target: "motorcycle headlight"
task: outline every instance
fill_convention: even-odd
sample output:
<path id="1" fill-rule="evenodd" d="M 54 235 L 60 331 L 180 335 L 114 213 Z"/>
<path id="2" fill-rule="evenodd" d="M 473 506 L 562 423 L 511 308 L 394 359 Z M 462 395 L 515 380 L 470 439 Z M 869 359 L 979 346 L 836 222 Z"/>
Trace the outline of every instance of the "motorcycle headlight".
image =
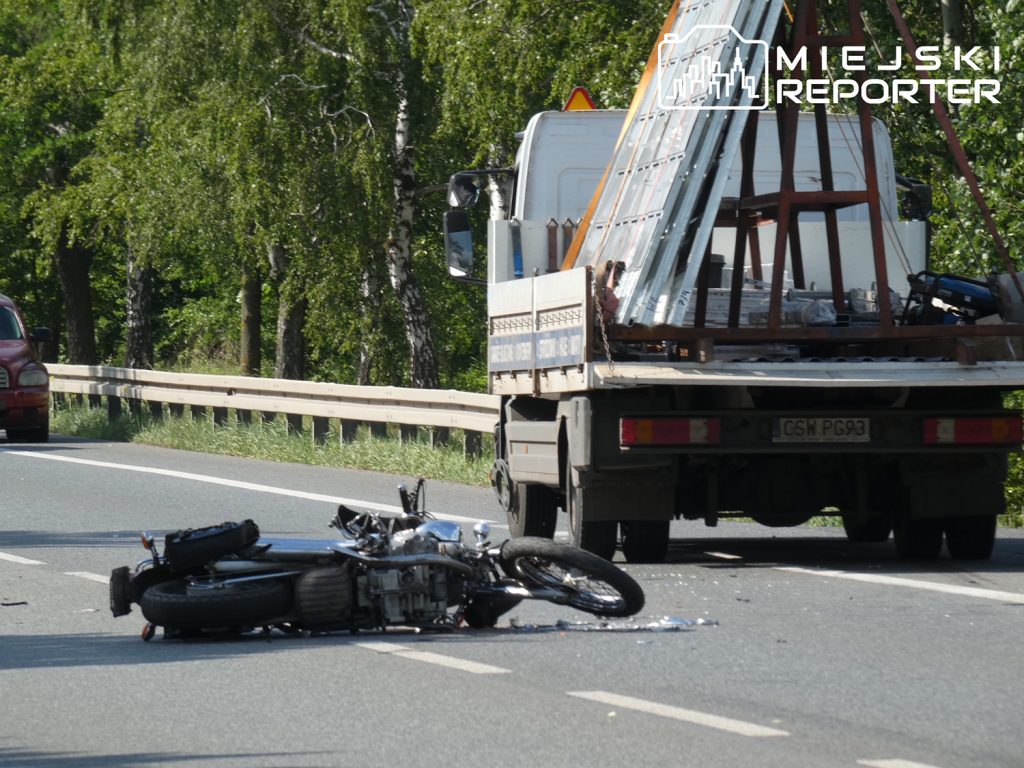
<path id="1" fill-rule="evenodd" d="M 27 387 L 44 386 L 48 384 L 48 373 L 44 370 L 40 368 L 26 368 L 21 371 L 18 378 L 19 386 Z"/>

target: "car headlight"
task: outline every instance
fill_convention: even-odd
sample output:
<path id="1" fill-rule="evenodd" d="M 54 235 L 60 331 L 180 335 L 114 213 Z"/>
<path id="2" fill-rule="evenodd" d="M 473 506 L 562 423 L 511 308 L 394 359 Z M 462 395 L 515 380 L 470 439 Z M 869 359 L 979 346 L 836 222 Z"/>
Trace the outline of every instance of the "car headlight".
<path id="1" fill-rule="evenodd" d="M 29 368 L 21 370 L 18 379 L 19 386 L 25 387 L 46 386 L 49 379 L 48 374 L 45 370 L 38 368 Z"/>

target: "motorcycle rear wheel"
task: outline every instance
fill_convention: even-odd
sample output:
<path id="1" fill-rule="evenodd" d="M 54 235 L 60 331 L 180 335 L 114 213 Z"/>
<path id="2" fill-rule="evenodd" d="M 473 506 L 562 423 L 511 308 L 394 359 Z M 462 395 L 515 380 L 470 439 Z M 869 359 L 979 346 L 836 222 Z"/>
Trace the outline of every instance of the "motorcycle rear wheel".
<path id="1" fill-rule="evenodd" d="M 562 595 L 551 602 L 569 605 L 580 610 L 600 616 L 621 617 L 633 615 L 642 609 L 645 599 L 642 589 L 634 579 L 615 565 L 590 552 L 538 537 L 524 537 L 505 541 L 502 547 L 500 557 L 501 566 L 508 575 L 521 580 L 529 586 L 557 590 Z"/>
<path id="2" fill-rule="evenodd" d="M 266 580 L 238 583 L 221 589 L 197 590 L 189 591 L 185 579 L 157 583 L 146 590 L 139 601 L 140 608 L 145 618 L 153 624 L 174 629 L 213 629 L 258 626 L 283 616 L 288 612 L 292 598 L 290 586 L 283 580 Z"/>

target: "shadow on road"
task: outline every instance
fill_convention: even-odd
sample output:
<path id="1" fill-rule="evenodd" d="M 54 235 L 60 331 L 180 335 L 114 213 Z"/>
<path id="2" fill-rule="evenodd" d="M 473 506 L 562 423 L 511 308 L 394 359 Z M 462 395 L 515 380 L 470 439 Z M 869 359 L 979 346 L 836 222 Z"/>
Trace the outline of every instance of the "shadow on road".
<path id="1" fill-rule="evenodd" d="M 852 543 L 842 536 L 824 534 L 816 535 L 802 534 L 776 536 L 722 536 L 694 539 L 672 539 L 665 563 L 676 564 L 694 564 L 722 569 L 791 565 L 817 568 L 869 570 L 877 572 L 926 574 L 1024 572 L 1024 537 L 997 538 L 991 559 L 986 561 L 970 560 L 951 560 L 945 552 L 939 559 L 915 561 L 899 559 L 892 541 L 874 544 Z"/>
<path id="2" fill-rule="evenodd" d="M 20 635 L 0 635 L 0 671 L 19 669 L 120 666 L 172 663 L 184 661 L 212 660 L 251 656 L 297 648 L 296 638 L 277 633 L 267 636 L 257 634 L 237 635 L 182 641 L 165 642 L 159 639 L 146 644 L 126 624 L 127 635 L 86 634 Z M 303 645 L 307 647 L 322 640 L 321 638 L 308 638 Z M 143 619 L 137 621 L 137 628 L 141 630 Z M 0 764 L 7 765 L 2 758 Z"/>
<path id="3" fill-rule="evenodd" d="M 60 451 L 65 452 L 79 450 L 66 443 L 30 443 L 12 442 L 5 437 L 0 443 L 0 453 L 10 452 L 11 453 L 25 452 L 32 453 L 43 453 Z M 82 440 L 76 440 L 74 442 L 91 442 Z M 93 440 L 92 442 L 100 443 L 105 441 Z"/>
<path id="4" fill-rule="evenodd" d="M 60 766 L 74 766 L 78 768 L 124 768 L 135 766 L 176 763 L 202 764 L 208 761 L 214 764 L 222 760 L 243 761 L 250 758 L 253 762 L 269 759 L 278 765 L 288 765 L 289 758 L 306 757 L 327 753 L 319 752 L 273 752 L 214 754 L 151 752 L 141 753 L 106 753 L 100 754 L 69 751 L 44 751 L 5 746 L 0 746 L 0 764 L 8 768 L 56 768 Z M 334 763 L 322 763 L 329 766 Z"/>
<path id="5" fill-rule="evenodd" d="M 34 530 L 6 531 L 0 530 L 0 551 L 7 550 L 42 548 L 131 547 L 136 550 L 136 554 L 127 558 L 132 565 L 149 557 L 140 542 L 142 530 L 101 531 L 48 531 Z M 287 537 L 307 537 L 309 533 L 299 530 L 274 530 L 272 535 Z M 172 531 L 163 529 L 151 529 L 162 553 L 164 546 L 164 536 Z"/>
<path id="6" fill-rule="evenodd" d="M 7 549 L 51 547 L 136 547 L 141 554 L 135 560 L 142 560 L 146 554 L 140 544 L 140 530 L 112 531 L 44 531 L 36 530 L 6 531 L 0 530 L 0 550 Z"/>

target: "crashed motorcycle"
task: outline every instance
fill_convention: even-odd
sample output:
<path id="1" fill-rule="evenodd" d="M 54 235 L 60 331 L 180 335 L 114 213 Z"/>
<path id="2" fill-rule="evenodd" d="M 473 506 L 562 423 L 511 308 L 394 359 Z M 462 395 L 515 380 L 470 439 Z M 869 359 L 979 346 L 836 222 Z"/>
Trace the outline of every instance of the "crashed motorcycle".
<path id="1" fill-rule="evenodd" d="M 485 521 L 474 525 L 474 543 L 465 542 L 460 524 L 435 518 L 427 512 L 422 478 L 411 491 L 405 485 L 398 487 L 404 514 L 392 516 L 356 511 L 342 505 L 329 525 L 342 535 L 333 539 L 299 539 L 262 536 L 253 520 L 174 532 L 166 536 L 162 555 L 152 534 L 143 534 L 142 541 L 150 555 L 133 569 L 125 566 L 113 570 L 110 581 L 110 603 L 113 616 L 127 615 L 136 603 L 147 621 L 142 636 L 148 641 L 161 626 L 167 638 L 276 629 L 292 633 L 380 630 L 395 626 L 430 629 L 490 627 L 523 599 L 544 600 L 601 616 L 620 617 L 636 614 L 644 604 L 644 592 L 632 577 L 613 564 L 593 554 L 543 538 L 523 537 L 492 545 Z"/>

